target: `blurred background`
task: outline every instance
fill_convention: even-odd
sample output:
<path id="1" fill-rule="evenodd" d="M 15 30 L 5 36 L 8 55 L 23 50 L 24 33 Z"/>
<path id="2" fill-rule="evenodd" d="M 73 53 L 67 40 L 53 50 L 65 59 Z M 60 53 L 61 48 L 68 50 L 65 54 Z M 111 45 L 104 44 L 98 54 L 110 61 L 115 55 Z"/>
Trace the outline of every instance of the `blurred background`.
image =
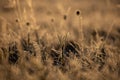
<path id="1" fill-rule="evenodd" d="M 116 16 L 119 17 L 120 15 L 120 0 L 19 0 L 20 2 L 20 4 L 21 10 L 22 12 L 25 7 L 29 16 L 30 15 L 29 12 L 29 7 L 28 9 L 27 1 L 32 1 L 32 7 L 34 12 L 35 18 L 37 18 L 38 23 L 41 22 L 48 22 L 52 19 L 50 18 L 55 18 L 57 22 L 58 20 L 58 23 L 60 19 L 61 21 L 62 16 L 66 14 L 69 16 L 67 17 L 71 19 L 70 21 L 72 21 L 75 17 L 75 11 L 79 9 L 81 11 L 81 15 L 83 16 L 86 21 L 86 22 L 90 20 L 91 21 L 92 21 L 91 18 L 96 18 L 94 19 L 102 18 L 101 20 L 103 21 L 106 15 L 107 16 L 111 16 L 111 18 L 116 17 Z M 16 19 L 16 15 L 15 13 L 16 9 L 16 5 L 15 1 L 17 0 L 0 0 L 0 16 L 2 16 L 8 20 L 10 21 L 14 21 Z M 92 20 L 95 21 L 97 20 Z"/>

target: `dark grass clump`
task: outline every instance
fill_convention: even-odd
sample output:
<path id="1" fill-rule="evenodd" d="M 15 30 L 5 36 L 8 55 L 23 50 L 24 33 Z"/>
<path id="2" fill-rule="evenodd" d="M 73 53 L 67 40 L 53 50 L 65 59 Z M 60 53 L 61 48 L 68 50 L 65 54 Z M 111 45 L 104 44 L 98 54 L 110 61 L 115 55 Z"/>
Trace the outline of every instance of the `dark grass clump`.
<path id="1" fill-rule="evenodd" d="M 97 34 L 97 33 L 94 29 L 91 33 L 91 34 L 94 38 Z"/>
<path id="2" fill-rule="evenodd" d="M 59 66 L 63 63 L 61 63 L 61 58 L 62 58 L 60 54 L 61 53 L 59 53 L 55 50 L 52 49 L 51 52 L 51 56 L 53 59 L 53 65 Z"/>
<path id="3" fill-rule="evenodd" d="M 70 40 L 72 41 L 65 41 L 65 44 L 60 47 L 60 43 L 57 47 L 54 48 L 56 49 L 51 49 L 51 53 L 50 51 L 51 55 L 51 56 L 53 60 L 53 65 L 58 66 L 59 66 L 63 69 L 65 68 L 62 68 L 69 65 L 69 59 L 74 57 L 78 57 L 76 58 L 80 57 L 79 52 L 80 49 L 78 44 L 74 41 Z M 66 72 L 66 69 L 65 70 Z"/>
<path id="4" fill-rule="evenodd" d="M 99 71 L 103 69 L 104 66 L 107 59 L 107 51 L 106 53 L 105 48 L 101 48 L 103 49 L 98 50 L 93 54 L 92 59 L 92 60 L 94 63 L 99 65 L 98 69 Z"/>
<path id="5" fill-rule="evenodd" d="M 10 64 L 15 64 L 18 60 L 19 57 L 18 54 L 14 53 L 9 55 L 9 59 L 8 59 Z"/>
<path id="6" fill-rule="evenodd" d="M 98 33 L 101 38 L 102 36 L 104 41 L 107 36 L 107 32 L 103 30 L 99 30 Z"/>
<path id="7" fill-rule="evenodd" d="M 79 56 L 79 50 L 80 50 L 79 46 L 76 42 L 72 41 L 68 41 L 68 43 L 67 41 L 63 47 L 62 45 L 62 53 L 68 57 L 69 57 L 71 52 L 75 55 L 78 56 Z"/>
<path id="8" fill-rule="evenodd" d="M 35 56 L 36 56 L 35 47 L 34 49 L 33 43 L 30 42 L 30 39 L 29 34 L 27 40 L 22 38 L 21 41 L 22 46 L 23 50 L 29 52 L 29 53 L 34 55 Z"/>
<path id="9" fill-rule="evenodd" d="M 17 47 L 17 43 L 16 42 L 12 42 L 14 43 L 9 44 L 9 50 L 8 48 L 9 55 L 8 60 L 10 64 L 14 64 L 18 61 L 19 57 L 19 52 Z"/>
<path id="10" fill-rule="evenodd" d="M 117 28 L 117 32 L 120 33 L 120 28 Z"/>

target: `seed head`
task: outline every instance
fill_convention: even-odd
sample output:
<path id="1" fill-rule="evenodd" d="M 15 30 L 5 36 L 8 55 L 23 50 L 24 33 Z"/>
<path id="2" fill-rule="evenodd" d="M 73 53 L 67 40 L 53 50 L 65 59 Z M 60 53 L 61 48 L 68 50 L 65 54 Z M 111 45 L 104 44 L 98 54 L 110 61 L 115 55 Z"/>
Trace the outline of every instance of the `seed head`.
<path id="1" fill-rule="evenodd" d="M 54 19 L 52 17 L 51 22 L 54 22 Z"/>
<path id="2" fill-rule="evenodd" d="M 76 12 L 76 15 L 80 16 L 78 15 L 80 15 L 80 11 L 78 9 Z"/>
<path id="3" fill-rule="evenodd" d="M 14 21 L 19 22 L 19 20 L 17 19 Z"/>
<path id="4" fill-rule="evenodd" d="M 30 24 L 31 23 L 27 22 L 26 25 L 29 26 Z"/>
<path id="5" fill-rule="evenodd" d="M 67 19 L 67 15 L 65 15 L 63 17 L 65 21 Z"/>

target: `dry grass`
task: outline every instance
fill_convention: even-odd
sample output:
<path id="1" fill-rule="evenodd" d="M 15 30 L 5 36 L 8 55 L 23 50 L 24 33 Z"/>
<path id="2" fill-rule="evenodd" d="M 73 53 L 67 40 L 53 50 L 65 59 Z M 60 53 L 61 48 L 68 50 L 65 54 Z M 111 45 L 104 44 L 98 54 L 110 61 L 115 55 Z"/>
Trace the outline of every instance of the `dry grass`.
<path id="1" fill-rule="evenodd" d="M 101 10 L 101 5 L 98 7 L 101 11 L 96 10 L 88 15 L 86 11 L 77 9 L 73 10 L 75 8 L 68 7 L 67 10 L 65 6 L 61 4 L 63 2 L 55 2 L 58 8 L 58 12 L 54 8 L 55 13 L 48 13 L 49 17 L 42 13 L 41 19 L 44 18 L 43 20 L 39 20 L 36 16 L 34 11 L 34 7 L 32 0 L 25 0 L 23 3 L 19 0 L 14 0 L 14 7 L 12 7 L 12 11 L 14 11 L 16 20 L 11 22 L 11 19 L 5 19 L 2 15 L 1 11 L 0 24 L 0 80 L 120 80 L 120 49 L 119 51 L 120 44 L 120 28 L 119 21 L 120 23 L 119 16 L 116 14 L 120 12 L 111 13 L 117 9 L 110 6 L 109 0 L 105 1 L 108 2 L 108 6 L 103 14 Z M 42 5 L 50 5 L 48 1 Z M 106 11 L 110 8 L 110 11 Z M 24 2 L 25 6 L 22 5 Z M 73 3 L 76 3 L 77 0 Z"/>

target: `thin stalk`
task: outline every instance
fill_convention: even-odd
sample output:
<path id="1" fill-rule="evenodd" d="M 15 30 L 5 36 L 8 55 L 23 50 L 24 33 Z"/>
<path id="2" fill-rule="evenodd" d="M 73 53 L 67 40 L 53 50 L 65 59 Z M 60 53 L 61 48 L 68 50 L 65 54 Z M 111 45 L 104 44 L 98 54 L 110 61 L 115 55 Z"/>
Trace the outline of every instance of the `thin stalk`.
<path id="1" fill-rule="evenodd" d="M 110 27 L 108 31 L 107 35 L 103 43 L 102 42 L 102 47 L 106 44 L 110 34 L 111 33 L 113 28 L 114 22 L 113 22 Z"/>

